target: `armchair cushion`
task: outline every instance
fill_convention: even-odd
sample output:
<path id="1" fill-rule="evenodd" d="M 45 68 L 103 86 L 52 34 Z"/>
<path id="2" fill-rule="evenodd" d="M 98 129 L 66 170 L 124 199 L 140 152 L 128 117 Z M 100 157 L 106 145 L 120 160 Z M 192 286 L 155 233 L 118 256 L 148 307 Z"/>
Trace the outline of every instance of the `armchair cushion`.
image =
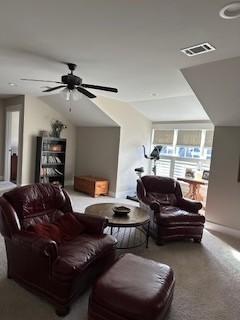
<path id="1" fill-rule="evenodd" d="M 70 242 L 66 242 L 62 243 L 59 247 L 59 255 L 57 259 L 53 265 L 53 275 L 55 279 L 59 279 L 66 280 L 73 277 L 76 274 L 83 271 L 85 269 L 96 260 L 111 250 L 116 241 L 112 236 L 108 235 L 89 235 L 84 233 L 74 239 Z"/>
<path id="2" fill-rule="evenodd" d="M 67 213 L 65 214 L 59 218 L 58 218 L 54 224 L 59 228 L 62 234 L 62 240 L 70 240 L 84 232 L 86 229 L 85 225 L 78 220 L 74 214 L 70 213 Z"/>
<path id="3" fill-rule="evenodd" d="M 40 223 L 31 226 L 27 228 L 27 231 L 33 233 L 41 238 L 43 238 L 55 241 L 57 243 L 61 243 L 63 235 L 59 227 L 53 224 L 40 224 Z"/>
<path id="4" fill-rule="evenodd" d="M 107 223 L 107 219 L 102 217 L 91 215 L 92 216 L 79 213 L 73 213 L 74 215 L 78 220 L 81 223 L 85 226 L 88 234 L 103 234 L 104 228 L 105 228 Z"/>
<path id="5" fill-rule="evenodd" d="M 162 207 L 160 212 L 159 213 L 158 212 L 156 217 L 159 224 L 160 225 L 169 225 L 167 226 L 174 225 L 179 225 L 177 226 L 184 225 L 198 225 L 202 224 L 203 225 L 205 221 L 205 217 L 199 214 L 194 213 L 190 213 L 184 210 L 182 210 L 176 207 L 170 206 L 165 206 L 167 207 Z"/>

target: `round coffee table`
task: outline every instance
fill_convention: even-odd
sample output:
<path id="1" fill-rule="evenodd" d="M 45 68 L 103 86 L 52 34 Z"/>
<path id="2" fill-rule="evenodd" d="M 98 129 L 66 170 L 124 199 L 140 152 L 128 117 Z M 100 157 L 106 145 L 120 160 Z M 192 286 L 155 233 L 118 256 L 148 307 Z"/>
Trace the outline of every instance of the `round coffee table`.
<path id="1" fill-rule="evenodd" d="M 146 248 L 148 248 L 150 217 L 148 213 L 142 209 L 138 207 L 123 204 L 119 203 L 101 203 L 88 206 L 85 210 L 86 214 L 104 217 L 108 220 L 107 226 L 109 227 L 107 232 L 116 237 L 118 241 L 117 249 L 126 249 L 135 248 L 146 244 Z M 121 216 L 117 215 L 113 212 L 113 208 L 117 206 L 125 206 L 132 210 L 125 216 Z"/>

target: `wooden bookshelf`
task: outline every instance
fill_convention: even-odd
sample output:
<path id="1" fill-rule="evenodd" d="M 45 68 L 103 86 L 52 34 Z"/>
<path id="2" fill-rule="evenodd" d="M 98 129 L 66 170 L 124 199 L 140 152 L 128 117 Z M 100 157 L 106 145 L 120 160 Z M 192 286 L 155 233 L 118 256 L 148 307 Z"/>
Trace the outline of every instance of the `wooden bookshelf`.
<path id="1" fill-rule="evenodd" d="M 64 187 L 65 173 L 65 167 L 66 145 L 66 139 L 50 137 L 42 137 L 38 136 L 37 138 L 36 159 L 35 182 L 48 183 L 52 183 L 60 185 Z"/>

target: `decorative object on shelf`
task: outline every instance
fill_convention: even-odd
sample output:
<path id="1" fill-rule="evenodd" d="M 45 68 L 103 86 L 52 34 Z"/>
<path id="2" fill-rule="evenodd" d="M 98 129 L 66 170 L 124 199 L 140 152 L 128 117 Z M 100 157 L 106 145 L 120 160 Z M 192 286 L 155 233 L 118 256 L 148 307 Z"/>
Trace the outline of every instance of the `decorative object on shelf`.
<path id="1" fill-rule="evenodd" d="M 60 121 L 59 120 L 55 120 L 57 121 L 52 122 L 51 127 L 52 127 L 52 131 L 51 136 L 53 137 L 60 138 L 60 137 L 62 130 L 67 128 L 67 126 Z"/>
<path id="2" fill-rule="evenodd" d="M 38 136 L 37 139 L 37 148 L 36 161 L 35 178 L 35 182 L 48 183 L 58 184 L 59 185 L 64 186 L 65 164 L 66 143 L 66 139 L 57 138 L 53 137 L 46 137 Z"/>
<path id="3" fill-rule="evenodd" d="M 210 172 L 209 170 L 204 170 L 202 175 L 202 179 L 205 180 L 209 180 L 209 176 Z"/>
<path id="4" fill-rule="evenodd" d="M 112 209 L 114 213 L 115 214 L 121 216 L 126 216 L 131 210 L 130 208 L 123 206 L 116 206 L 112 208 Z"/>
<path id="5" fill-rule="evenodd" d="M 40 136 L 45 137 L 49 137 L 49 131 L 45 130 L 41 130 L 39 133 Z"/>

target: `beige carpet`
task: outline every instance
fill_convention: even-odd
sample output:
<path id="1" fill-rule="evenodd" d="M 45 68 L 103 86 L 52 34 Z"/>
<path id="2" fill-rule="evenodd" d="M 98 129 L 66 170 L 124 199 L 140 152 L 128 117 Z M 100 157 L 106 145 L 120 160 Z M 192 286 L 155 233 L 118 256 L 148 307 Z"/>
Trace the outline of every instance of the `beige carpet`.
<path id="1" fill-rule="evenodd" d="M 167 320 L 240 320 L 240 242 L 222 235 L 205 231 L 203 240 L 201 245 L 190 242 L 173 242 L 161 247 L 156 246 L 151 240 L 149 249 L 140 248 L 134 252 L 145 257 L 171 265 L 175 272 L 176 280 L 176 286 L 173 304 L 171 310 L 166 319 Z M 0 320 L 50 320 L 59 319 L 55 314 L 52 306 L 22 288 L 12 280 L 6 279 L 6 259 L 3 239 L 0 236 Z M 63 319 L 70 320 L 87 320 L 87 311 L 88 293 L 86 293 L 74 304 L 69 315 Z M 74 204 L 74 208 L 82 211 L 86 205 L 96 202 L 111 202 L 112 198 L 101 197 L 96 200 L 86 196 L 82 197 L 75 193 L 71 193 Z"/>

